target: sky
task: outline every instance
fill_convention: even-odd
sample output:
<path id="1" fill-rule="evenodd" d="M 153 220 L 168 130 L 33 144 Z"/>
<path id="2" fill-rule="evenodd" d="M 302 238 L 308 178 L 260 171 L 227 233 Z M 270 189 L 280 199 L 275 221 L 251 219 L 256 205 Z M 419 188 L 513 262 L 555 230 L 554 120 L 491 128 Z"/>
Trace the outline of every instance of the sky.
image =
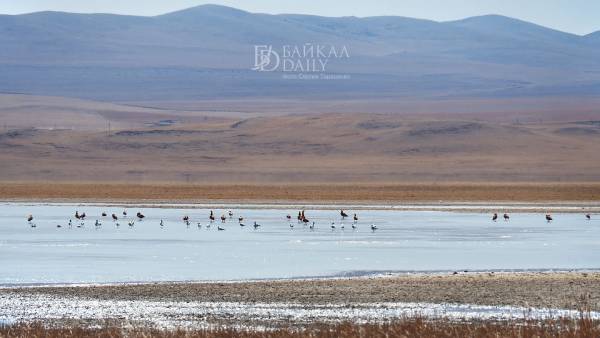
<path id="1" fill-rule="evenodd" d="M 254 12 L 277 14 L 284 13 L 310 14 L 328 16 L 360 16 L 394 15 L 443 21 L 461 19 L 466 17 L 489 14 L 498 14 L 513 17 L 563 31 L 582 35 L 600 30 L 600 1 L 596 0 L 376 0 L 372 1 L 364 0 L 214 0 L 208 1 L 192 0 L 0 0 L 0 14 L 18 14 L 48 10 L 87 13 L 109 13 L 151 16 L 208 3 L 219 4 Z"/>

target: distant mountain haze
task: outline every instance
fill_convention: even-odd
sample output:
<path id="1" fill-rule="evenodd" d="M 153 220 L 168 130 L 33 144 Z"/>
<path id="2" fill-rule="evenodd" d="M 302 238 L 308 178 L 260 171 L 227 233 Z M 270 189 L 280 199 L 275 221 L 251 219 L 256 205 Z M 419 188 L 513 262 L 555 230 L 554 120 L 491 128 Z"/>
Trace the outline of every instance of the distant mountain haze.
<path id="1" fill-rule="evenodd" d="M 292 14 L 278 15 L 256 14 L 218 5 L 205 5 L 153 17 L 145 17 L 102 14 L 76 14 L 57 12 L 43 12 L 20 15 L 0 15 L 0 92 L 7 92 L 74 97 L 111 101 L 176 100 L 263 97 L 286 98 L 312 98 L 449 97 L 593 96 L 600 95 L 600 32 L 582 36 L 562 32 L 503 16 L 489 15 L 448 22 L 439 22 L 401 17 L 324 17 Z M 255 61 L 254 45 L 271 45 L 278 49 L 285 45 L 303 45 L 307 43 L 328 45 L 347 48 L 350 57 L 328 60 L 327 73 L 349 75 L 345 80 L 303 80 L 282 78 L 282 72 L 260 72 L 251 70 Z"/>

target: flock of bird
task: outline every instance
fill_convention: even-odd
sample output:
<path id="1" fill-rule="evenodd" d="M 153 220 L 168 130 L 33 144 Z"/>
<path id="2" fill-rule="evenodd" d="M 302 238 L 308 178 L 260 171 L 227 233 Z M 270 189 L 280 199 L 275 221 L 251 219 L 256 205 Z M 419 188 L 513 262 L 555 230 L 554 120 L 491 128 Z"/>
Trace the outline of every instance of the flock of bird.
<path id="1" fill-rule="evenodd" d="M 128 218 L 127 210 L 123 210 L 121 217 L 112 212 L 111 218 L 116 227 L 120 227 L 120 220 L 125 220 L 130 228 L 134 227 L 137 221 L 142 222 L 146 216 L 138 211 L 135 218 Z M 70 228 L 75 227 L 80 228 L 85 227 L 86 212 L 80 214 L 77 210 L 74 216 L 76 220 L 75 224 L 71 218 L 66 225 Z M 309 220 L 306 216 L 304 210 L 298 212 L 297 219 L 298 224 L 302 224 L 304 226 L 308 226 L 309 230 L 314 230 L 316 226 L 316 222 Z M 332 231 L 338 229 L 345 230 L 344 220 L 350 216 L 344 210 L 340 210 L 341 223 L 336 224 L 335 220 L 331 222 L 330 227 Z M 227 214 L 229 217 L 224 214 L 220 216 L 221 225 L 225 223 L 229 220 L 233 219 L 234 215 L 233 211 L 229 210 Z M 211 210 L 205 227 L 209 229 L 216 220 L 215 213 Z M 355 231 L 358 227 L 358 218 L 357 214 L 353 214 L 351 228 Z M 192 220 L 187 214 L 182 217 L 183 222 L 188 228 L 192 225 Z M 32 214 L 27 217 L 28 224 L 33 228 L 37 227 Z M 238 223 L 241 228 L 246 227 L 243 216 L 238 216 Z M 291 215 L 287 213 L 286 219 L 289 223 L 289 228 L 294 228 Z M 93 225 L 98 228 L 102 226 L 102 222 L 97 218 Z M 254 221 L 252 226 L 255 230 L 259 229 L 262 225 Z M 379 228 L 374 224 L 370 224 L 370 230 L 374 232 Z M 217 225 L 217 231 L 226 231 L 225 226 Z M 164 220 L 162 218 L 159 223 L 160 228 L 165 226 Z M 102 212 L 101 217 L 106 219 L 109 215 L 105 212 Z M 202 229 L 202 223 L 197 221 L 197 227 Z M 57 223 L 56 228 L 61 228 L 64 226 Z"/>
<path id="2" fill-rule="evenodd" d="M 545 220 L 549 223 L 553 221 L 553 218 L 550 213 L 545 215 Z M 496 222 L 498 219 L 499 218 L 498 213 L 494 213 L 492 217 L 492 221 Z M 510 220 L 510 216 L 506 213 L 504 213 L 503 216 L 504 221 L 508 221 Z M 587 213 L 586 212 L 585 217 L 587 220 L 591 220 L 591 214 Z"/>
<path id="3" fill-rule="evenodd" d="M 135 227 L 136 221 L 143 221 L 146 216 L 138 211 L 135 218 L 128 218 L 127 210 L 124 210 L 120 217 L 114 213 L 110 216 L 116 227 L 120 226 L 120 220 L 126 220 L 129 227 Z M 74 225 L 78 228 L 85 227 L 86 212 L 80 214 L 77 210 L 74 216 L 76 220 L 75 224 L 71 218 L 68 222 L 67 226 L 71 229 Z M 314 230 L 316 225 L 314 221 L 311 222 L 306 216 L 304 210 L 298 212 L 297 219 L 298 224 L 302 224 L 309 227 L 310 230 Z M 338 229 L 345 230 L 344 220 L 350 216 L 344 210 L 340 210 L 341 223 L 336 224 L 335 220 L 331 222 L 330 227 L 332 231 Z M 224 214 L 220 216 L 221 223 L 226 223 L 228 219 L 232 219 L 234 215 L 233 211 L 229 210 L 227 214 L 229 217 Z M 211 210 L 208 217 L 209 221 L 206 225 L 208 229 L 216 220 L 215 213 Z M 358 215 L 353 213 L 351 227 L 354 230 L 358 228 Z M 36 227 L 33 215 L 29 215 L 26 220 L 32 228 Z M 182 220 L 189 228 L 192 221 L 188 215 L 182 216 Z M 286 219 L 289 223 L 289 228 L 294 228 L 291 215 L 287 213 Z M 240 227 L 245 227 L 244 217 L 238 216 L 238 222 Z M 97 218 L 93 225 L 98 228 L 102 226 L 102 222 Z M 545 218 L 548 223 L 552 222 L 553 218 L 550 214 L 546 214 Z M 502 217 L 507 223 L 511 217 L 505 212 Z M 499 217 L 498 213 L 494 213 L 492 217 L 493 222 L 498 221 Z M 255 230 L 261 227 L 255 220 L 252 225 Z M 374 233 L 378 228 L 375 224 L 371 224 L 370 228 Z M 218 231 L 226 231 L 225 227 L 218 225 L 217 228 Z M 591 214 L 587 213 L 584 218 L 591 221 Z M 161 228 L 165 226 L 165 222 L 161 219 L 159 223 Z M 109 217 L 105 211 L 100 215 L 104 218 Z M 197 226 L 201 228 L 203 224 L 196 222 Z M 56 228 L 62 228 L 62 224 L 58 224 Z"/>

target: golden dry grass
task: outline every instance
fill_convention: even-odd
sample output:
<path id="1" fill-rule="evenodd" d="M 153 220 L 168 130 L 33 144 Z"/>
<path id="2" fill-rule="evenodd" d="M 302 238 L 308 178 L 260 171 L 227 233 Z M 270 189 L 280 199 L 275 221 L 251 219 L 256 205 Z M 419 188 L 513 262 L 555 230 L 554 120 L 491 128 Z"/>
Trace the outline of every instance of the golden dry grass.
<path id="1" fill-rule="evenodd" d="M 350 184 L 225 184 L 126 184 L 80 183 L 12 182 L 0 182 L 0 200 L 68 200 L 79 201 L 83 200 L 94 201 L 179 201 L 183 202 L 212 201 L 249 201 L 284 202 L 288 201 L 337 202 L 425 202 L 450 201 L 518 201 L 522 202 L 555 201 L 600 201 L 600 183 L 460 183 L 368 184 L 364 183 Z"/>

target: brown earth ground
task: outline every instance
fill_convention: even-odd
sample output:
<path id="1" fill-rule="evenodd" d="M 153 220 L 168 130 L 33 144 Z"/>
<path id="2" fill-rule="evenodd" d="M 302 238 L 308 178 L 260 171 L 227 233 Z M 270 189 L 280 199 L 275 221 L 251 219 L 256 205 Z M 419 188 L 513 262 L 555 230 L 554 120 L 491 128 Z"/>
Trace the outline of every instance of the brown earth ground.
<path id="1" fill-rule="evenodd" d="M 216 203 L 220 202 L 303 203 L 356 203 L 360 204 L 377 203 L 387 204 L 402 203 L 409 204 L 413 203 L 470 202 L 544 202 L 558 204 L 567 201 L 572 203 L 581 202 L 581 206 L 600 201 L 600 183 L 463 183 L 365 184 L 282 184 L 278 185 L 268 184 L 223 185 L 211 184 L 207 185 L 189 184 L 112 184 L 90 183 L 30 183 L 0 182 L 0 200 L 70 201 L 125 202 L 177 202 L 182 203 L 205 202 Z"/>
<path id="2" fill-rule="evenodd" d="M 74 99 L 0 94 L 0 182 L 79 182 L 141 184 L 172 183 L 182 185 L 240 185 L 345 184 L 351 189 L 355 184 L 392 185 L 447 182 L 508 183 L 600 182 L 600 119 L 599 100 L 581 98 L 563 99 L 542 99 L 524 102 L 514 100 L 457 102 L 450 100 L 415 103 L 376 101 L 370 102 L 229 102 L 165 103 L 155 107 L 150 103 L 134 105 L 96 102 Z M 454 195 L 454 189 L 442 194 L 423 194 L 423 199 Z M 388 189 L 375 189 L 376 199 L 384 199 Z M 307 188 L 297 193 L 304 196 L 315 189 Z M 532 194 L 544 197 L 549 188 Z M 339 194 L 336 198 L 352 199 L 356 197 Z M 558 196 L 575 188 L 559 189 Z M 220 192 L 201 191 L 204 196 Z M 393 198 L 406 198 L 404 192 Z M 328 195 L 325 187 L 319 195 Z M 588 190 L 581 193 L 591 198 Z M 269 196 L 268 191 L 257 195 Z"/>
<path id="3" fill-rule="evenodd" d="M 409 302 L 458 303 L 488 305 L 507 305 L 527 307 L 558 308 L 600 311 L 600 273 L 462 273 L 455 275 L 418 275 L 370 278 L 333 279 L 247 282 L 217 283 L 163 283 L 134 285 L 16 288 L 0 289 L 0 293 L 41 294 L 69 297 L 83 297 L 95 299 L 110 300 L 192 301 L 205 302 L 288 302 L 304 304 L 341 304 L 387 302 Z"/>

